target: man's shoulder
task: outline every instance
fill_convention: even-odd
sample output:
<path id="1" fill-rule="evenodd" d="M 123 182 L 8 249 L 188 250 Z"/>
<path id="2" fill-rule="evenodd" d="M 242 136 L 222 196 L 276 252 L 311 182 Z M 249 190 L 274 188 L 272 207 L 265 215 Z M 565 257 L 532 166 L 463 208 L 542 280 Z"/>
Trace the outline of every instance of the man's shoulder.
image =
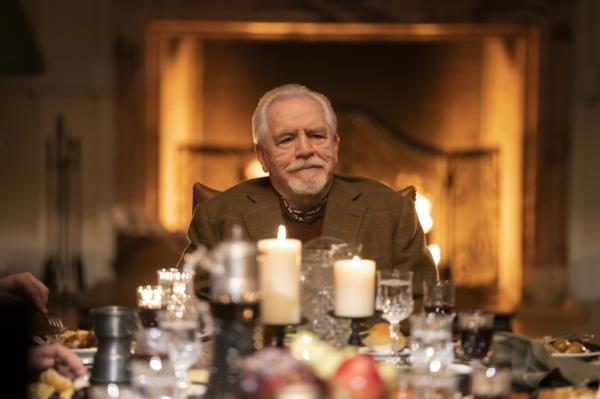
<path id="1" fill-rule="evenodd" d="M 352 198 L 356 203 L 360 203 L 367 206 L 373 211 L 382 211 L 401 208 L 405 205 L 405 202 L 409 200 L 394 189 L 384 184 L 370 178 L 358 176 L 346 176 L 336 175 L 336 185 L 340 191 L 347 193 L 346 196 Z"/>
<path id="2" fill-rule="evenodd" d="M 366 194 L 385 195 L 397 195 L 397 192 L 392 188 L 382 183 L 367 177 L 343 175 L 336 175 L 336 182 L 343 188 L 362 192 Z"/>
<path id="3" fill-rule="evenodd" d="M 210 208 L 215 207 L 219 207 L 230 204 L 239 205 L 244 202 L 249 201 L 257 197 L 259 198 L 272 193 L 272 187 L 268 177 L 262 177 L 243 181 L 231 187 L 220 193 L 207 202 L 206 206 Z"/>

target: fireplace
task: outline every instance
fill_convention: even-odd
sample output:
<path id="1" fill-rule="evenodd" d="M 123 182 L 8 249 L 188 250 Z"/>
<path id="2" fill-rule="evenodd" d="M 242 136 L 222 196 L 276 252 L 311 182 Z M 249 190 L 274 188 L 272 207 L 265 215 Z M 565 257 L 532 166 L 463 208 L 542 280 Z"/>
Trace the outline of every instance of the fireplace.
<path id="1" fill-rule="evenodd" d="M 329 96 L 338 114 L 341 143 L 338 173 L 369 176 L 398 189 L 411 184 L 430 201 L 433 224 L 427 240 L 440 246 L 440 271 L 450 274 L 460 286 L 497 292 L 509 308 L 520 302 L 523 259 L 523 236 L 528 220 L 523 218 L 523 188 L 528 166 L 523 162 L 526 123 L 536 116 L 536 105 L 529 99 L 537 90 L 537 30 L 529 26 L 513 24 L 362 24 L 159 21 L 152 23 L 147 33 L 147 99 L 148 136 L 147 163 L 146 203 L 155 210 L 161 223 L 173 230 L 185 229 L 191 215 L 191 185 L 197 181 L 222 190 L 247 177 L 248 166 L 254 157 L 249 120 L 259 95 L 276 85 L 291 82 L 302 83 Z"/>

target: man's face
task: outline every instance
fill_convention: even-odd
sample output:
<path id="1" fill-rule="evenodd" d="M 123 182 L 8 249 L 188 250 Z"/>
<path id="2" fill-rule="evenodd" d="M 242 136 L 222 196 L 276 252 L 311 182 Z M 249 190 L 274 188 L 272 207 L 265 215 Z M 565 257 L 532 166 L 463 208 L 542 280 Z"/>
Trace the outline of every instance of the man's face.
<path id="1" fill-rule="evenodd" d="M 319 103 L 309 97 L 304 96 L 278 99 L 268 107 L 266 112 L 267 132 L 257 147 L 257 156 L 264 170 L 269 173 L 271 182 L 280 195 L 294 205 L 305 204 L 312 199 L 320 200 L 332 178 L 337 159 L 339 136 L 331 131 L 325 120 L 324 113 Z"/>

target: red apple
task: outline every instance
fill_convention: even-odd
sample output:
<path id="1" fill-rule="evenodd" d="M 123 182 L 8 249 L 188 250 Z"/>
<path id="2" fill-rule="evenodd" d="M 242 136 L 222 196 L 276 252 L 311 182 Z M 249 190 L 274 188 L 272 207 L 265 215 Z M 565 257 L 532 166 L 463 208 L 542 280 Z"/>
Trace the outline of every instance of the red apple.
<path id="1" fill-rule="evenodd" d="M 384 397 L 386 390 L 385 383 L 379 375 L 374 361 L 371 356 L 364 354 L 359 354 L 346 360 L 340 365 L 335 374 L 329 382 L 332 398 L 357 399 L 380 399 Z"/>

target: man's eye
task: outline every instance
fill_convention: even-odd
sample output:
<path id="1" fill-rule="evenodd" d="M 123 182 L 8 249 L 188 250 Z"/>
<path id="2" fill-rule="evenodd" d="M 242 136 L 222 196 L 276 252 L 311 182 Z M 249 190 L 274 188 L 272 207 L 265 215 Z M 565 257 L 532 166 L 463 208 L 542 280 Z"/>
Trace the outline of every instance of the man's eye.
<path id="1" fill-rule="evenodd" d="M 286 144 L 292 141 L 292 138 L 288 136 L 287 137 L 283 137 L 278 140 L 278 144 Z"/>
<path id="2" fill-rule="evenodd" d="M 320 139 L 326 138 L 327 136 L 325 132 L 319 131 L 312 131 L 314 132 L 310 132 L 309 135 L 311 138 Z"/>

